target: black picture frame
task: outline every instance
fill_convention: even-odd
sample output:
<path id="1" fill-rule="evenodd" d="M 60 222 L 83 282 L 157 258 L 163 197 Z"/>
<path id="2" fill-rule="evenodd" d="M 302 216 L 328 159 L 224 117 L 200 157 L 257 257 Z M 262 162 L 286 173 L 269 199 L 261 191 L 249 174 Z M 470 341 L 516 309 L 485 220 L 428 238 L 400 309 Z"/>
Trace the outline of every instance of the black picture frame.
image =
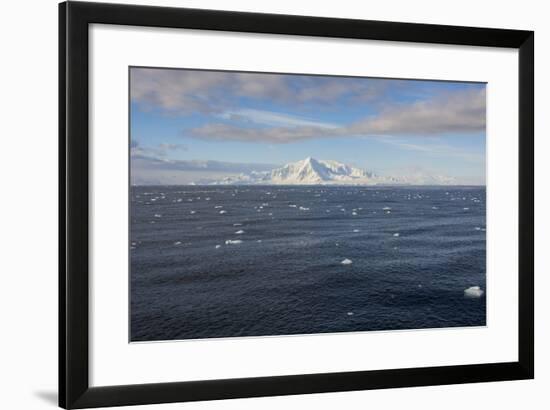
<path id="1" fill-rule="evenodd" d="M 534 378 L 534 32 L 526 31 L 327 18 L 160 7 L 76 2 L 71 1 L 59 4 L 59 405 L 68 409 L 282 395 L 481 382 L 527 379 Z M 498 363 L 283 376 L 97 387 L 89 387 L 89 282 L 88 271 L 89 217 L 88 76 L 89 62 L 88 26 L 95 23 L 122 25 L 345 38 L 510 48 L 519 50 L 519 251 L 518 278 L 519 299 L 518 314 L 519 322 L 518 361 Z"/>

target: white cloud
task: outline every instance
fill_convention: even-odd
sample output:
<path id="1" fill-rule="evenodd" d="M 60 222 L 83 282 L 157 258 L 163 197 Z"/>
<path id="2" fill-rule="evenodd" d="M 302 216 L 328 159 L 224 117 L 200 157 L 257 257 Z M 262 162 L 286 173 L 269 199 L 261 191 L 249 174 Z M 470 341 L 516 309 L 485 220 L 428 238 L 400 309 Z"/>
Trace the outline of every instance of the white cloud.
<path id="1" fill-rule="evenodd" d="M 220 115 L 221 118 L 232 120 L 249 122 L 257 124 L 272 126 L 295 127 L 301 126 L 327 128 L 338 128 L 338 125 L 325 122 L 317 121 L 301 117 L 269 111 L 252 109 L 242 109 L 238 110 L 228 111 Z"/>

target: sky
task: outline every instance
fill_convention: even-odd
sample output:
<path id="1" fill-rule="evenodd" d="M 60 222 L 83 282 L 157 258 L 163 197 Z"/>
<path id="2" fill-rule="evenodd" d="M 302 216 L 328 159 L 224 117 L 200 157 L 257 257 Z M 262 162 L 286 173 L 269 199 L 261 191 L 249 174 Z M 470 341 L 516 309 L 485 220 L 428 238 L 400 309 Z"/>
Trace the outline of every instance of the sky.
<path id="1" fill-rule="evenodd" d="M 398 176 L 416 172 L 452 177 L 460 184 L 485 184 L 486 97 L 484 83 L 478 83 L 285 74 L 131 67 L 130 72 L 130 118 L 131 172 L 133 184 L 165 184 L 215 180 L 253 170 L 264 171 L 309 157 L 324 160 L 334 160 L 383 175 Z"/>

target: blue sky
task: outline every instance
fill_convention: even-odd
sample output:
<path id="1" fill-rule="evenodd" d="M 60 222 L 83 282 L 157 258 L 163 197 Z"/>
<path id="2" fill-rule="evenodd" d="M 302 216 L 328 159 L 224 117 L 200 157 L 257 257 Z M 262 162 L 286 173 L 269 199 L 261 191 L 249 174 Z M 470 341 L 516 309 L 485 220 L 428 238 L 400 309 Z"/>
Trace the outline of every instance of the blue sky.
<path id="1" fill-rule="evenodd" d="M 172 163 L 175 172 L 197 173 L 193 166 L 200 160 L 239 164 L 261 164 L 258 169 L 297 161 L 309 156 L 319 159 L 332 159 L 387 175 L 398 175 L 413 169 L 456 178 L 460 184 L 485 184 L 485 84 L 473 83 L 254 73 L 164 69 L 132 68 L 130 85 L 132 173 L 140 176 L 141 182 L 164 183 Z M 224 173 L 222 165 L 218 164 L 215 178 Z M 232 164 L 227 171 L 228 176 L 236 171 Z"/>

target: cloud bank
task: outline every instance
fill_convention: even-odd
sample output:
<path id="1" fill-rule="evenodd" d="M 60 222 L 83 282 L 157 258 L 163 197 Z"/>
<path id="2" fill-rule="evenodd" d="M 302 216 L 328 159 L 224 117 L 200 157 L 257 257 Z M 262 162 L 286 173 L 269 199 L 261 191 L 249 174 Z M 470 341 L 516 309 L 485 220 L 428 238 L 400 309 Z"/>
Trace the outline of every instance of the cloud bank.
<path id="1" fill-rule="evenodd" d="M 145 68 L 132 68 L 130 76 L 131 100 L 143 109 L 148 110 L 159 109 L 174 114 L 182 115 L 222 113 L 233 107 L 235 99 L 264 100 L 297 106 L 305 104 L 330 105 L 339 99 L 348 104 L 367 101 L 382 97 L 390 87 L 398 87 L 407 81 L 394 80 L 388 81 L 362 78 L 319 76 L 228 72 L 200 70 L 163 69 Z"/>
<path id="2" fill-rule="evenodd" d="M 450 94 L 440 95 L 430 100 L 417 101 L 411 104 L 394 105 L 386 107 L 378 115 L 372 115 L 350 124 L 341 126 L 311 125 L 303 125 L 298 122 L 294 125 L 252 128 L 243 125 L 216 122 L 188 130 L 185 134 L 194 138 L 253 142 L 286 143 L 317 138 L 327 138 L 361 136 L 400 136 L 404 135 L 427 136 L 455 133 L 469 133 L 484 132 L 486 124 L 485 117 L 485 89 L 473 91 L 469 90 Z"/>

